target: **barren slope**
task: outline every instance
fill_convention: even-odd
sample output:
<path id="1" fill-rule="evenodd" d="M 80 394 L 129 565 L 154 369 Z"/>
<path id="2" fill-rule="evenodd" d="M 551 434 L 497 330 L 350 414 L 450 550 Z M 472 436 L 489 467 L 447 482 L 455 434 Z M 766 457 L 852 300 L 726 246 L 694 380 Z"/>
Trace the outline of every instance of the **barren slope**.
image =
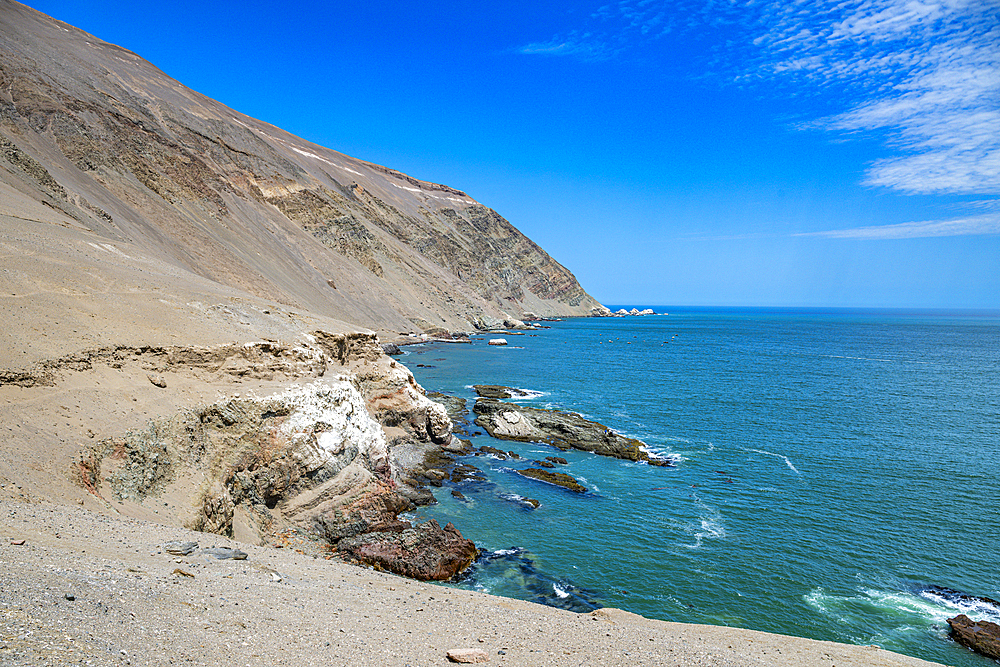
<path id="1" fill-rule="evenodd" d="M 100 321 L 105 308 L 122 298 L 143 322 L 152 296 L 167 301 L 165 318 L 180 326 L 199 312 L 184 304 L 238 298 L 267 310 L 267 304 L 386 332 L 471 329 L 477 325 L 522 317 L 526 311 L 544 315 L 588 314 L 597 304 L 567 271 L 495 212 L 456 190 L 427 182 L 317 146 L 233 110 L 183 86 L 140 57 L 10 0 L 0 0 L 0 250 L 4 269 L 1 307 L 5 314 L 42 315 L 46 309 L 62 310 L 67 293 L 76 307 L 92 311 L 57 335 L 63 342 L 87 343 L 87 335 L 107 336 Z"/>

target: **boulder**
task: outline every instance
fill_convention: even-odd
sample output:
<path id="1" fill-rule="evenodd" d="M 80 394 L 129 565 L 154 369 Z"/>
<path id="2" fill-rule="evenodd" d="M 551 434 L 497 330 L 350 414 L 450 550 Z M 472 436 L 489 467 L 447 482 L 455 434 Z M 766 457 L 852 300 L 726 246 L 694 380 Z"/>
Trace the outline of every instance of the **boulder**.
<path id="1" fill-rule="evenodd" d="M 443 528 L 433 519 L 425 523 L 396 532 L 373 532 L 342 540 L 338 543 L 338 551 L 347 557 L 378 569 L 424 581 L 432 580 L 439 581 L 450 579 L 471 565 L 479 553 L 473 542 L 464 538 L 450 522 Z"/>
<path id="2" fill-rule="evenodd" d="M 495 339 L 491 339 L 488 341 L 488 345 L 495 346 L 504 346 L 508 345 L 507 339 L 501 338 L 497 338 Z"/>
<path id="3" fill-rule="evenodd" d="M 533 468 L 515 471 L 520 475 L 562 487 L 577 493 L 586 493 L 587 489 L 574 478 L 568 474 L 541 469 Z"/>
<path id="4" fill-rule="evenodd" d="M 171 541 L 162 545 L 163 550 L 169 554 L 177 556 L 187 556 L 194 552 L 198 547 L 197 542 L 189 541 Z"/>
<path id="5" fill-rule="evenodd" d="M 399 355 L 403 354 L 402 350 L 397 344 L 391 343 L 384 343 L 380 345 L 384 354 L 389 355 Z"/>
<path id="6" fill-rule="evenodd" d="M 951 636 L 956 641 L 974 651 L 994 660 L 1000 660 L 1000 625 L 987 621 L 973 621 L 963 613 L 947 621 L 951 629 Z"/>

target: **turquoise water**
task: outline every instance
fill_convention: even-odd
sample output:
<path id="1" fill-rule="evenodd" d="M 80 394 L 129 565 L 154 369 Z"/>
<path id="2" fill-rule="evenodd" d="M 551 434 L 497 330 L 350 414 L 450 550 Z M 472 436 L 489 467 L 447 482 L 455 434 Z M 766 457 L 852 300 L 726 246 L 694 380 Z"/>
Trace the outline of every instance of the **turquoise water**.
<path id="1" fill-rule="evenodd" d="M 581 480 L 592 492 L 581 496 L 513 474 L 529 462 L 470 456 L 461 459 L 482 468 L 488 480 L 458 486 L 466 501 L 453 498 L 448 484 L 435 492 L 440 504 L 421 509 L 419 516 L 451 522 L 490 554 L 461 585 L 580 610 L 609 605 L 664 620 L 727 625 L 858 644 L 870 644 L 949 665 L 991 664 L 948 641 L 945 619 L 970 605 L 926 590 L 932 585 L 1000 599 L 998 486 L 1000 407 L 1000 317 L 890 312 L 820 312 L 732 310 L 672 311 L 670 315 L 607 319 L 585 318 L 551 323 L 552 329 L 507 338 L 509 346 L 434 344 L 408 347 L 402 358 L 424 388 L 473 399 L 472 383 L 505 384 L 539 392 L 528 404 L 574 410 L 678 459 L 676 468 L 661 468 L 479 436 L 472 440 L 533 458 L 562 454 L 570 463 L 560 469 Z M 974 618 L 1000 621 L 1000 610 L 985 605 L 968 613 Z M 521 496 L 540 500 L 535 511 L 516 501 Z"/>

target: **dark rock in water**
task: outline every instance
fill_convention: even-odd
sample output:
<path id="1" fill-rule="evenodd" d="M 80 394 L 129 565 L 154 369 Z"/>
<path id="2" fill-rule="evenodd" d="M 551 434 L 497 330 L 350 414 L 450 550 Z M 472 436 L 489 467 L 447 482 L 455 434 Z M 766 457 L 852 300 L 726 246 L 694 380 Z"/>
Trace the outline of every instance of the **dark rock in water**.
<path id="1" fill-rule="evenodd" d="M 479 451 L 483 453 L 492 455 L 496 457 L 501 460 L 507 460 L 507 453 L 497 448 L 486 445 L 479 447 Z"/>
<path id="2" fill-rule="evenodd" d="M 544 459 L 555 464 L 567 465 L 568 461 L 565 458 L 553 456 L 548 456 Z"/>
<path id="3" fill-rule="evenodd" d="M 393 343 L 382 343 L 381 347 L 384 354 L 394 356 L 403 354 L 403 353 L 399 346 Z"/>
<path id="4" fill-rule="evenodd" d="M 995 660 L 1000 659 L 1000 625 L 986 621 L 973 621 L 963 613 L 947 621 L 951 629 L 951 636 L 959 643 L 982 655 Z"/>
<path id="5" fill-rule="evenodd" d="M 467 435 L 469 424 L 468 418 L 469 412 L 466 399 L 445 394 L 438 392 L 428 392 L 427 397 L 445 407 L 447 413 L 453 424 L 452 432 Z"/>
<path id="6" fill-rule="evenodd" d="M 433 580 L 438 581 L 450 579 L 470 566 L 479 553 L 473 542 L 464 538 L 450 522 L 443 528 L 433 519 L 425 523 L 397 532 L 373 532 L 342 540 L 338 544 L 338 551 L 348 557 L 378 569 L 424 581 Z"/>
<path id="7" fill-rule="evenodd" d="M 988 597 L 971 595 L 958 590 L 947 587 L 935 585 L 929 585 L 919 588 L 918 593 L 923 597 L 932 599 L 937 598 L 944 601 L 957 604 L 970 605 L 984 605 L 987 607 L 991 607 L 1000 615 L 1000 602 Z"/>
<path id="8" fill-rule="evenodd" d="M 523 398 L 530 395 L 528 392 L 515 388 L 497 385 L 474 385 L 474 389 L 478 396 L 495 399 Z"/>
<path id="9" fill-rule="evenodd" d="M 533 468 L 522 470 L 518 470 L 517 473 L 525 477 L 531 478 L 551 484 L 557 485 L 577 493 L 584 493 L 588 490 L 574 478 L 568 474 Z"/>
<path id="10" fill-rule="evenodd" d="M 480 481 L 485 479 L 481 470 L 469 464 L 460 464 L 455 466 L 452 471 L 450 479 L 452 483 L 459 484 L 468 480 Z"/>
<path id="11" fill-rule="evenodd" d="M 507 453 L 510 458 L 515 460 L 519 460 L 521 458 L 520 455 L 513 451 L 508 451 Z"/>
<path id="12" fill-rule="evenodd" d="M 489 582 L 489 593 L 526 600 L 577 613 L 588 613 L 605 606 L 597 592 L 580 587 L 568 579 L 555 577 L 543 571 L 538 567 L 532 554 L 521 548 L 515 548 L 492 552 L 485 552 L 457 580 L 469 584 L 474 584 L 478 581 Z"/>
<path id="13" fill-rule="evenodd" d="M 602 424 L 588 420 L 575 413 L 529 407 L 503 402 L 490 398 L 481 398 L 476 401 L 474 408 L 476 424 L 485 428 L 490 435 L 496 438 L 516 441 L 545 443 L 563 450 L 575 449 L 632 461 L 651 461 L 643 442 L 617 434 Z"/>
<path id="14" fill-rule="evenodd" d="M 466 501 L 468 499 L 461 492 L 456 489 L 451 490 L 451 495 L 455 498 L 462 501 Z"/>
<path id="15" fill-rule="evenodd" d="M 540 501 L 531 498 L 527 498 L 513 493 L 505 492 L 501 492 L 497 495 L 502 499 L 514 503 L 524 509 L 537 509 L 540 505 Z"/>
<path id="16" fill-rule="evenodd" d="M 554 468 L 555 464 L 547 460 L 544 461 L 540 460 L 534 460 L 533 463 L 544 468 Z"/>

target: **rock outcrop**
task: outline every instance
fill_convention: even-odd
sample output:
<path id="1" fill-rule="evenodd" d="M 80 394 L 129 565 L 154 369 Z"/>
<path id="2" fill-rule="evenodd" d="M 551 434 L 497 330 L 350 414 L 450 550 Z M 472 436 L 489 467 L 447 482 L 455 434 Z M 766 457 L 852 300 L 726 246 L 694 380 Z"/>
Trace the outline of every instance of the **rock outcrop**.
<path id="1" fill-rule="evenodd" d="M 952 637 L 958 642 L 972 650 L 994 660 L 1000 660 L 1000 625 L 987 621 L 972 621 L 967 615 L 961 614 L 953 618 L 948 619 Z"/>
<path id="2" fill-rule="evenodd" d="M 184 504 L 192 507 L 187 523 L 190 528 L 264 543 L 278 531 L 292 524 L 333 545 L 369 534 L 403 535 L 407 548 L 390 556 L 372 556 L 385 538 L 349 542 L 345 550 L 353 559 L 409 576 L 448 579 L 475 557 L 475 548 L 452 527 L 422 526 L 414 528 L 397 515 L 431 499 L 413 480 L 423 470 L 424 456 L 451 442 L 451 423 L 443 406 L 428 399 L 407 369 L 384 355 L 376 337 L 366 334 L 335 335 L 316 330 L 309 336 L 314 342 L 291 351 L 271 343 L 269 358 L 297 360 L 300 376 L 308 380 L 267 396 L 231 398 L 151 423 L 148 428 L 97 442 L 81 451 L 72 471 L 91 493 L 108 501 L 142 502 L 181 492 L 181 481 L 194 475 L 202 479 Z M 162 353 L 166 358 L 188 363 L 212 358 L 218 373 L 240 367 L 251 353 L 242 348 Z"/>
<path id="3" fill-rule="evenodd" d="M 364 564 L 420 580 L 447 580 L 469 567 L 478 555 L 478 550 L 472 542 L 462 537 L 456 528 L 449 522 L 443 529 L 434 519 L 414 527 L 408 524 L 403 529 L 368 533 L 338 542 L 338 550 L 343 554 Z"/>
<path id="4" fill-rule="evenodd" d="M 516 441 L 545 443 L 562 450 L 576 449 L 621 459 L 646 462 L 651 465 L 668 466 L 673 464 L 668 460 L 650 457 L 643 442 L 617 434 L 602 424 L 588 420 L 575 413 L 527 407 L 488 398 L 481 398 L 476 401 L 474 408 L 476 424 L 484 428 L 492 437 Z"/>
<path id="5" fill-rule="evenodd" d="M 516 471 L 519 475 L 530 478 L 561 487 L 576 493 L 586 493 L 587 489 L 574 478 L 567 474 L 559 472 L 553 472 L 545 469 L 530 468 Z"/>

